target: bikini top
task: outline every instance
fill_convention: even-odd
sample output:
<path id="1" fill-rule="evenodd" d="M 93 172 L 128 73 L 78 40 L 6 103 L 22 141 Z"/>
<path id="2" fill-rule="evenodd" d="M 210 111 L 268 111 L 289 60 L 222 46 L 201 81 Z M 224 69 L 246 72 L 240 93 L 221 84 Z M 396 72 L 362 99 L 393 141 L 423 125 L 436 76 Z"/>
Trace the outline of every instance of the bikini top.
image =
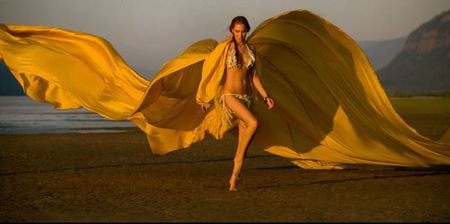
<path id="1" fill-rule="evenodd" d="M 227 56 L 226 63 L 227 68 L 235 68 L 239 69 L 242 65 L 241 63 L 238 64 L 237 60 L 235 47 L 231 46 L 231 50 L 229 52 Z M 249 60 L 246 66 L 247 69 L 251 69 L 254 66 L 255 62 L 255 57 L 254 53 L 249 47 L 246 43 L 245 45 L 245 47 L 246 45 L 249 56 Z"/>

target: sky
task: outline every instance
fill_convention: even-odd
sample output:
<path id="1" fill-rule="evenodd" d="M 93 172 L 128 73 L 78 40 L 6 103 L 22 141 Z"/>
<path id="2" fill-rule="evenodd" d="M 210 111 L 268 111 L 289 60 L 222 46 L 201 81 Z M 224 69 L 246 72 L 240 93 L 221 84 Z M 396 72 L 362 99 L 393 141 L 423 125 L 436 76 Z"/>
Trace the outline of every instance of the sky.
<path id="1" fill-rule="evenodd" d="M 101 36 L 108 40 L 134 70 L 147 78 L 151 78 L 164 62 L 174 57 L 191 44 L 199 40 L 209 38 L 220 40 L 229 34 L 227 28 L 232 18 L 238 15 L 243 15 L 249 20 L 250 25 L 254 28 L 266 19 L 287 11 L 301 9 L 309 10 L 339 27 L 357 41 L 382 40 L 405 37 L 416 28 L 440 13 L 450 9 L 450 0 L 225 0 L 71 0 L 0 0 L 0 23 L 51 26 L 80 31 L 90 33 Z"/>

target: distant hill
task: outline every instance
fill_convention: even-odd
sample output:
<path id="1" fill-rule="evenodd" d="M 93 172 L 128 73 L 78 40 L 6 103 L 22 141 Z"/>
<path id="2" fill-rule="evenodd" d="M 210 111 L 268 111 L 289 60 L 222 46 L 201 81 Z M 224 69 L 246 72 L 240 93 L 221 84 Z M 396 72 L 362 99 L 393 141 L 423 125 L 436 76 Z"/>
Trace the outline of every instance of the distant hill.
<path id="1" fill-rule="evenodd" d="M 402 36 L 401 38 L 397 38 L 393 39 L 378 41 L 357 41 L 371 63 L 373 68 L 376 70 L 380 69 L 389 64 L 402 49 L 403 44 L 406 42 L 407 38 Z"/>
<path id="2" fill-rule="evenodd" d="M 428 21 L 409 34 L 408 38 L 401 51 L 388 65 L 377 72 L 381 83 L 389 95 L 450 95 L 450 10 L 447 10 Z"/>
<path id="3" fill-rule="evenodd" d="M 25 95 L 23 90 L 22 88 L 6 66 L 3 62 L 3 61 L 0 60 L 0 96 L 8 96 L 21 95 Z"/>

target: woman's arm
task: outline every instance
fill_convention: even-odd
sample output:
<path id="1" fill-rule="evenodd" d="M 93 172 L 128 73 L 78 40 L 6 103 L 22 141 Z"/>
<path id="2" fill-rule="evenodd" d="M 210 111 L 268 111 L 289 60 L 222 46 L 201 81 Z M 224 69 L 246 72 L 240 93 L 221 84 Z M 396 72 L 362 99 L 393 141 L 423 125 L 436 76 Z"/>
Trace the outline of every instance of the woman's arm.
<path id="1" fill-rule="evenodd" d="M 253 69 L 252 81 L 254 85 L 254 86 L 263 99 L 265 104 L 266 104 L 269 109 L 273 108 L 274 104 L 274 103 L 273 99 L 269 96 L 262 85 L 258 76 L 256 72 L 256 69 Z"/>

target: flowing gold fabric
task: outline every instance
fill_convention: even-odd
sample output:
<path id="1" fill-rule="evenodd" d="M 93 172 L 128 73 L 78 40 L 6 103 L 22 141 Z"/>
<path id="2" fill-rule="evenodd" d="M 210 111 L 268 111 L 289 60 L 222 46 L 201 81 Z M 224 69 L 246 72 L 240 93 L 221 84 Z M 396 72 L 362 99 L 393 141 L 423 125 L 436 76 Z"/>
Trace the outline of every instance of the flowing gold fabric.
<path id="1" fill-rule="evenodd" d="M 419 134 L 402 120 L 392 107 L 368 60 L 355 42 L 337 27 L 311 12 L 300 10 L 285 13 L 267 20 L 258 26 L 247 41 L 256 48 L 256 68 L 265 89 L 275 99 L 276 107 L 269 111 L 261 101 L 257 100 L 253 109 L 260 123 L 252 144 L 271 153 L 290 159 L 295 164 L 306 169 L 322 169 L 343 168 L 348 165 L 366 164 L 402 166 L 429 166 L 450 164 L 450 144 L 433 141 Z M 214 40 L 203 40 L 193 44 L 178 56 L 164 64 L 153 80 L 148 81 L 132 70 L 106 40 L 89 34 L 49 27 L 14 25 L 0 25 L 0 55 L 28 96 L 37 101 L 52 103 L 57 109 L 85 108 L 109 119 L 119 120 L 127 119 L 133 122 L 146 134 L 153 153 L 162 155 L 175 150 L 188 147 L 193 143 L 203 140 L 206 132 L 219 139 L 233 127 L 222 122 L 221 107 L 217 103 L 225 73 L 225 54 L 230 42 L 230 37 L 218 43 Z M 208 112 L 203 114 L 198 104 L 210 105 Z"/>

